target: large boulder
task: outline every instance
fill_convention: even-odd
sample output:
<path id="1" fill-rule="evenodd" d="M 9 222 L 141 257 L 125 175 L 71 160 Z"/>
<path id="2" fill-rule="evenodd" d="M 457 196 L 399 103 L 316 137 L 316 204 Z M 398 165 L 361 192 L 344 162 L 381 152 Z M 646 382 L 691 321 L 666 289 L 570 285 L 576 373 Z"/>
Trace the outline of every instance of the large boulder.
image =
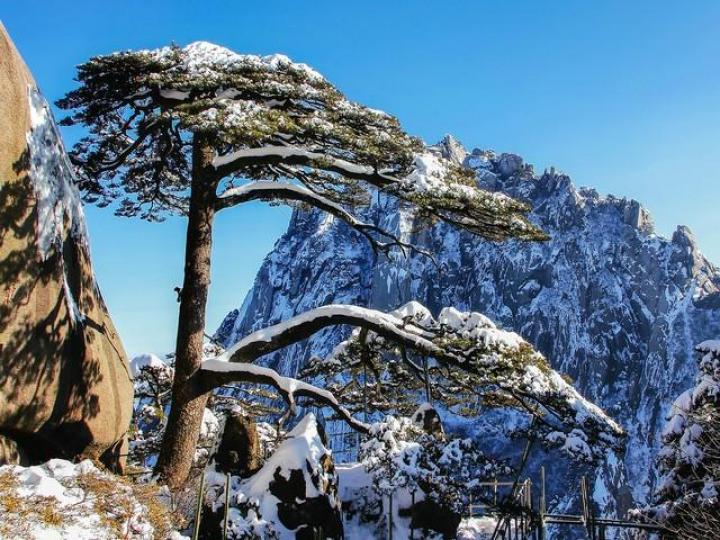
<path id="1" fill-rule="evenodd" d="M 214 458 L 219 471 L 228 474 L 245 478 L 257 472 L 262 465 L 263 457 L 263 451 L 256 423 L 248 416 L 239 411 L 230 411 L 227 416 L 221 440 Z"/>
<path id="2" fill-rule="evenodd" d="M 5 30 L 0 23 L 0 300 L 0 434 L 6 439 L 0 461 L 38 461 L 53 457 L 85 457 L 99 459 L 109 466 L 123 467 L 123 441 L 131 418 L 133 387 L 125 353 L 100 293 L 91 268 L 83 211 L 73 180 L 73 173 L 49 108 Z"/>

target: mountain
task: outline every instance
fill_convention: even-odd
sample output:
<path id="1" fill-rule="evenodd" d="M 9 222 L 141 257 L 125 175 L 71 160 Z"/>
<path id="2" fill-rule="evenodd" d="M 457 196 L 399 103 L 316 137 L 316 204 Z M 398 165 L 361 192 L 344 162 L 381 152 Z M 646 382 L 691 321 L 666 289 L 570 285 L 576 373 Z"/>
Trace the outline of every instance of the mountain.
<path id="1" fill-rule="evenodd" d="M 393 257 L 375 256 L 368 245 L 344 224 L 316 211 L 295 210 L 287 232 L 266 258 L 241 308 L 228 314 L 215 335 L 227 346 L 250 332 L 311 308 L 330 303 L 356 303 L 389 310 L 414 298 L 435 311 L 449 305 L 482 312 L 503 327 L 517 331 L 547 356 L 553 367 L 571 376 L 580 392 L 606 409 L 628 430 L 628 448 L 624 456 L 609 455 L 605 464 L 594 473 L 593 496 L 603 512 L 622 513 L 632 505 L 646 501 L 655 483 L 653 464 L 665 415 L 675 395 L 691 385 L 696 366 L 692 350 L 694 344 L 720 335 L 720 271 L 703 257 L 690 230 L 680 226 L 669 240 L 657 234 L 649 214 L 637 201 L 600 195 L 593 189 L 576 188 L 569 177 L 551 168 L 539 176 L 519 156 L 480 150 L 466 151 L 455 139 L 448 137 L 431 149 L 476 171 L 479 185 L 529 202 L 533 208 L 531 219 L 552 237 L 545 243 L 489 243 L 443 224 L 423 228 L 410 210 L 381 197 L 365 210 L 365 219 L 372 219 L 435 255 L 435 262 L 420 254 Z M 344 335 L 345 329 L 332 329 L 271 356 L 267 361 L 285 374 L 295 374 L 311 354 L 326 354 Z M 558 504 L 570 505 L 557 488 Z"/>

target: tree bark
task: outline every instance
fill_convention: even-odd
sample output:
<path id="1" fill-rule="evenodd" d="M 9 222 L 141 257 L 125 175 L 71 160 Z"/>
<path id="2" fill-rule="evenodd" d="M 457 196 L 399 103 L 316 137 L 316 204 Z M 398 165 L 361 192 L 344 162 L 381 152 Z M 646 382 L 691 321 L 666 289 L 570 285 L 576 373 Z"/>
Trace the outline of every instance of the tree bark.
<path id="1" fill-rule="evenodd" d="M 193 146 L 193 164 L 187 233 L 183 288 L 181 292 L 176 349 L 175 372 L 172 390 L 172 402 L 160 453 L 155 471 L 171 488 L 180 487 L 187 479 L 193 461 L 205 407 L 210 393 L 197 391 L 193 376 L 202 362 L 207 298 L 210 282 L 212 236 L 217 182 L 212 162 L 215 149 L 200 135 L 196 135 Z"/>

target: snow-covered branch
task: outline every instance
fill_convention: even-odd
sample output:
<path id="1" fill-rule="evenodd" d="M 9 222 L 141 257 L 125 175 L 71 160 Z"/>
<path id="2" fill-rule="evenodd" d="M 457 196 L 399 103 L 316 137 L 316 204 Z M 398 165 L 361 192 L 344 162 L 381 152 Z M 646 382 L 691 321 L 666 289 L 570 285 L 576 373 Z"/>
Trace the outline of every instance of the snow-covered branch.
<path id="1" fill-rule="evenodd" d="M 306 397 L 331 408 L 346 422 L 354 429 L 361 432 L 367 432 L 370 426 L 357 420 L 342 406 L 331 392 L 293 378 L 281 376 L 275 371 L 269 368 L 246 363 L 229 362 L 225 359 L 218 358 L 206 360 L 202 363 L 198 373 L 200 384 L 203 390 L 209 390 L 233 382 L 245 382 L 271 385 L 278 391 L 294 413 L 296 397 Z"/>
<path id="2" fill-rule="evenodd" d="M 362 221 L 339 204 L 303 186 L 284 182 L 268 181 L 257 181 L 237 187 L 229 188 L 217 197 L 216 208 L 220 210 L 254 200 L 289 200 L 302 202 L 330 214 L 346 223 L 367 239 L 375 252 L 387 253 L 394 247 L 419 253 L 432 258 L 432 255 L 408 243 L 402 241 L 395 235 L 376 225 Z M 378 237 L 388 239 L 384 242 L 375 237 L 373 233 Z"/>
<path id="3" fill-rule="evenodd" d="M 462 312 L 450 307 L 442 310 L 436 320 L 425 307 L 416 302 L 411 302 L 386 316 L 400 320 L 417 335 L 422 335 L 422 347 L 416 347 L 414 342 L 407 343 L 407 352 L 397 346 L 397 341 L 372 331 L 355 330 L 350 338 L 341 344 L 324 360 L 316 360 L 308 366 L 303 376 L 322 380 L 325 387 L 332 391 L 351 409 L 391 410 L 396 411 L 414 407 L 419 399 L 435 399 L 449 409 L 458 410 L 474 402 L 485 408 L 490 407 L 519 409 L 538 419 L 537 430 L 544 433 L 544 442 L 553 446 L 559 446 L 574 457 L 589 461 L 601 455 L 605 448 L 622 447 L 623 429 L 601 409 L 578 393 L 547 361 L 516 333 L 499 329 L 483 314 Z M 410 351 L 432 362 L 413 362 Z M 348 381 L 362 380 L 362 384 L 348 388 Z M 393 393 L 391 388 L 403 388 L 402 394 Z M 433 345 L 434 351 L 426 346 L 427 341 Z M 367 396 L 369 387 L 374 395 Z"/>
<path id="4" fill-rule="evenodd" d="M 372 309 L 349 305 L 327 305 L 307 311 L 286 321 L 252 333 L 241 340 L 217 358 L 220 360 L 234 362 L 251 362 L 260 357 L 307 338 L 325 327 L 345 324 L 365 328 L 393 341 L 407 346 L 431 356 L 450 362 L 461 363 L 461 359 L 432 342 L 433 335 L 412 324 L 406 324 L 401 318 Z"/>
<path id="5" fill-rule="evenodd" d="M 394 183 L 398 181 L 386 171 L 379 171 L 369 165 L 363 165 L 335 157 L 329 154 L 315 151 L 307 148 L 285 145 L 270 145 L 254 148 L 245 148 L 226 154 L 217 156 L 212 162 L 220 178 L 231 175 L 242 169 L 255 165 L 283 164 L 288 165 L 310 166 L 340 174 L 346 177 L 365 181 L 379 187 Z"/>

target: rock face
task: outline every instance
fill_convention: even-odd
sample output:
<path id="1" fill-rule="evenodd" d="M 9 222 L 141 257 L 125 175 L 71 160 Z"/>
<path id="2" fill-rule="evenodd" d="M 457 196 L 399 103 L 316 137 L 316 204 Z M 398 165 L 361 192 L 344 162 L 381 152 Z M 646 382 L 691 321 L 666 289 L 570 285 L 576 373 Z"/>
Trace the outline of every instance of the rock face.
<path id="1" fill-rule="evenodd" d="M 288 230 L 267 257 L 241 309 L 230 312 L 216 334 L 228 346 L 252 330 L 278 322 L 310 308 L 330 303 L 354 303 L 390 310 L 414 298 L 434 310 L 447 305 L 482 312 L 506 328 L 519 332 L 549 359 L 555 368 L 570 375 L 580 392 L 603 407 L 628 430 L 628 449 L 624 456 L 609 455 L 604 466 L 597 470 L 592 494 L 604 513 L 621 513 L 632 504 L 645 501 L 655 483 L 653 462 L 666 412 L 674 397 L 691 384 L 695 365 L 692 346 L 720 332 L 720 272 L 702 256 L 689 230 L 680 226 L 670 240 L 656 235 L 650 216 L 637 202 L 576 188 L 568 177 L 552 169 L 539 176 L 517 156 L 476 150 L 469 154 L 455 141 L 447 138 L 436 150 L 475 169 L 480 186 L 501 191 L 532 203 L 532 220 L 552 236 L 548 243 L 487 243 L 443 224 L 417 230 L 412 213 L 381 198 L 367 210 L 367 216 L 435 254 L 440 268 L 421 256 L 399 257 L 394 261 L 374 256 L 369 247 L 348 228 L 317 212 L 295 211 Z M 312 354 L 325 355 L 345 334 L 343 329 L 332 329 L 269 357 L 266 361 L 289 376 Z M 575 486 L 555 486 L 560 503 L 565 489 L 578 491 Z M 496 423 L 483 429 L 504 429 Z"/>
<path id="2" fill-rule="evenodd" d="M 423 429 L 423 431 L 439 440 L 443 440 L 445 436 L 440 415 L 436 409 L 428 404 L 419 406 L 421 407 L 412 415 L 413 423 Z"/>
<path id="3" fill-rule="evenodd" d="M 223 433 L 214 458 L 219 471 L 244 478 L 253 474 L 262 466 L 263 452 L 256 424 L 251 418 L 241 413 L 230 412 L 226 417 Z"/>
<path id="4" fill-rule="evenodd" d="M 32 461 L 55 457 L 81 456 L 100 459 L 110 466 L 122 466 L 122 443 L 131 417 L 133 389 L 126 356 L 92 273 L 82 208 L 73 180 L 73 173 L 49 109 L 4 28 L 0 26 L 0 297 L 0 435 L 12 440 L 21 450 L 6 455 L 25 455 Z"/>
<path id="5" fill-rule="evenodd" d="M 421 531 L 423 537 L 427 537 L 429 532 L 439 533 L 444 540 L 451 540 L 457 538 L 457 531 L 462 519 L 460 515 L 430 500 L 423 500 L 416 503 L 407 509 L 401 509 L 399 513 L 402 517 L 406 514 L 410 516 L 410 526 L 412 530 Z"/>

